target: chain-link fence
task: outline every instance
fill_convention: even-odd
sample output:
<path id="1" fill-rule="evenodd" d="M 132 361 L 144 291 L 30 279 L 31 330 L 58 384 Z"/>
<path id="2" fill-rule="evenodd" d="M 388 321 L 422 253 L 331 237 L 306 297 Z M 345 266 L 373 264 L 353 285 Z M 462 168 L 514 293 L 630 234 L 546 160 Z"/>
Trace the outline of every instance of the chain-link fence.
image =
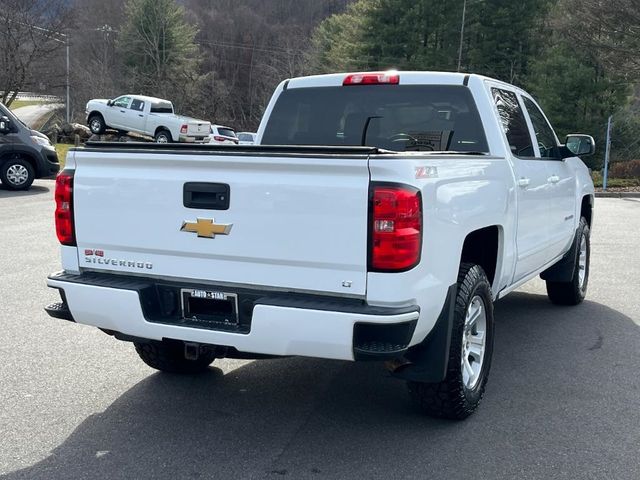
<path id="1" fill-rule="evenodd" d="M 604 126 L 604 132 L 602 147 L 598 152 L 602 159 L 596 158 L 594 164 L 596 168 L 595 181 L 603 181 L 603 186 L 618 188 L 629 188 L 638 186 L 640 182 L 640 109 L 634 108 L 628 108 L 611 116 L 611 125 L 609 135 L 610 146 L 608 153 L 608 164 L 606 170 L 604 167 L 607 160 L 607 153 L 606 144 L 608 124 Z"/>

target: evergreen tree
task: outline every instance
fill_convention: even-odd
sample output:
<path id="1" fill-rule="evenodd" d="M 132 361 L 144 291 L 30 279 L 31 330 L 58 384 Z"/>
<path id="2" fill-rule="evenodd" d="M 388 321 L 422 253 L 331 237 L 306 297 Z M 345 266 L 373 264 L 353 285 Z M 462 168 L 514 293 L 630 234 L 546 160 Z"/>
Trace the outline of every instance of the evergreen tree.
<path id="1" fill-rule="evenodd" d="M 198 48 L 194 41 L 198 30 L 185 20 L 185 9 L 173 0 L 129 0 L 126 5 L 126 20 L 118 44 L 119 51 L 122 56 L 126 71 L 126 80 L 129 85 L 148 95 L 170 98 L 180 105 L 186 103 L 197 103 L 197 86 L 202 79 L 198 72 L 198 63 L 197 58 Z"/>
<path id="2" fill-rule="evenodd" d="M 531 92 L 542 106 L 561 139 L 568 133 L 587 133 L 593 135 L 600 146 L 604 145 L 605 124 L 608 116 L 625 107 L 628 99 L 628 86 L 621 74 L 603 67 L 601 56 L 587 49 L 575 49 L 575 31 L 584 26 L 581 19 L 571 15 L 558 16 L 558 7 L 575 0 L 468 0 L 462 50 L 461 70 L 487 75 L 522 87 Z M 384 69 L 388 68 L 453 71 L 457 70 L 463 0 L 444 2 L 436 0 L 357 0 L 344 13 L 330 17 L 320 24 L 314 35 L 315 59 L 314 70 L 318 73 L 337 71 Z M 593 168 L 601 164 L 601 154 L 587 159 Z"/>

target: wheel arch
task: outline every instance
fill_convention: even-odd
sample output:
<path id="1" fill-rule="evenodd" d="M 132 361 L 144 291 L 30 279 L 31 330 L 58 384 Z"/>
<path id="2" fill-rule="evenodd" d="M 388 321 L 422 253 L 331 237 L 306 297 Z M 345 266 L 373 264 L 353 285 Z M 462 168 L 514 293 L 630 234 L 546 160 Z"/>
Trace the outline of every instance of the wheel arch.
<path id="1" fill-rule="evenodd" d="M 0 157 L 0 167 L 7 161 L 13 158 L 19 158 L 23 159 L 29 163 L 32 167 L 36 176 L 38 175 L 38 164 L 37 160 L 31 153 L 21 150 L 17 149 L 10 153 L 5 154 Z"/>
<path id="2" fill-rule="evenodd" d="M 460 258 L 460 264 L 465 263 L 472 263 L 477 264 L 483 268 L 491 285 L 494 286 L 497 277 L 499 280 L 499 264 L 502 260 L 501 251 L 503 247 L 503 228 L 497 224 L 480 228 L 472 231 L 467 234 L 463 243 Z"/>
<path id="3" fill-rule="evenodd" d="M 590 194 L 582 197 L 580 213 L 580 216 L 585 218 L 589 227 L 591 228 L 593 215 L 594 196 Z"/>
<path id="4" fill-rule="evenodd" d="M 104 117 L 103 113 L 97 110 L 94 110 L 90 112 L 87 117 L 89 120 L 93 117 L 97 115 L 98 115 L 101 117 L 102 117 L 104 123 Z"/>
<path id="5" fill-rule="evenodd" d="M 166 131 L 173 136 L 171 133 L 171 130 L 167 127 L 163 126 L 159 126 L 155 129 L 154 133 L 154 137 L 161 131 Z"/>

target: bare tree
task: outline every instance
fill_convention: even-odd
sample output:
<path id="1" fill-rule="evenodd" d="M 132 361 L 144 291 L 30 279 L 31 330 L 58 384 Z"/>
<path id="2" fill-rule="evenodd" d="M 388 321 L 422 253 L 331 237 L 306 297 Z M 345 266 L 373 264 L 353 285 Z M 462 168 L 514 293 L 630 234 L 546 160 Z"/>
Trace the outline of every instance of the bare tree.
<path id="1" fill-rule="evenodd" d="M 556 9 L 564 14 L 556 19 L 562 29 L 569 37 L 573 38 L 580 47 L 595 54 L 603 65 L 615 72 L 625 71 L 629 78 L 636 81 L 640 72 L 640 15 L 640 0 L 617 0 L 613 2 L 605 0 L 561 0 Z"/>
<path id="2" fill-rule="evenodd" d="M 34 87 L 36 79 L 34 74 L 37 66 L 45 61 L 55 52 L 65 46 L 61 34 L 66 27 L 65 23 L 67 6 L 65 0 L 4 0 L 0 13 L 0 100 L 8 106 L 12 103 L 19 91 Z M 61 64 L 60 75 L 61 79 L 64 70 Z M 39 79 L 43 84 L 42 80 L 51 81 L 47 79 Z M 42 85 L 46 88 L 51 85 Z"/>

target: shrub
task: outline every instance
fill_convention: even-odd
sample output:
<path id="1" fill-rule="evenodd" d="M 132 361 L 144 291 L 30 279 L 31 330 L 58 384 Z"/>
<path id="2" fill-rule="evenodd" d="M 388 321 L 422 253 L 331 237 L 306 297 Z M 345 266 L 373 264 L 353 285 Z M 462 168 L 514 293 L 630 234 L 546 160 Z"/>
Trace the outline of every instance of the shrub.
<path id="1" fill-rule="evenodd" d="M 631 161 L 616 162 L 611 164 L 609 168 L 609 176 L 617 178 L 640 178 L 640 160 L 629 160 Z"/>

